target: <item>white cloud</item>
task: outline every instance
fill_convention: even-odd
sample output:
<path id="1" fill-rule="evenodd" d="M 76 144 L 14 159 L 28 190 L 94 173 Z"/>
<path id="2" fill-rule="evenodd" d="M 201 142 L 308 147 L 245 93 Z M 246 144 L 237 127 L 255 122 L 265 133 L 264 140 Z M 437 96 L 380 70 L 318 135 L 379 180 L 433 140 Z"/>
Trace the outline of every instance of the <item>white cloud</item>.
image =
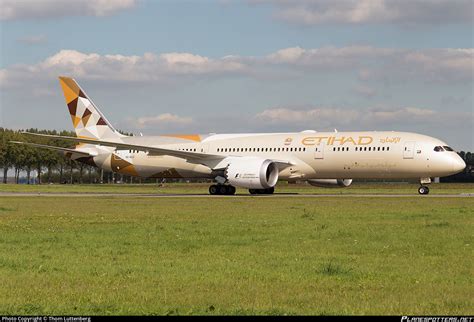
<path id="1" fill-rule="evenodd" d="M 402 68 L 412 69 L 410 70 L 405 71 L 412 74 L 421 73 L 431 76 L 430 78 L 437 81 L 445 79 L 469 79 L 473 80 L 474 74 L 474 48 L 462 49 L 455 49 L 449 48 L 441 50 L 432 49 L 413 51 L 407 51 L 400 57 L 398 62 Z"/>
<path id="2" fill-rule="evenodd" d="M 69 16 L 107 16 L 115 13 L 118 11 L 133 8 L 136 4 L 136 0 L 71 0 L 67 1 L 61 0 L 0 0 L 0 5 L 2 9 L 0 12 L 0 20 L 41 19 L 48 19 Z"/>
<path id="3" fill-rule="evenodd" d="M 428 76 L 436 80 L 440 80 L 441 76 L 453 79 L 471 79 L 474 71 L 474 48 L 450 48 L 417 50 L 371 47 L 373 46 L 348 46 L 346 47 L 324 47 L 312 49 L 303 49 L 299 47 L 282 49 L 265 57 L 268 62 L 279 64 L 285 64 L 324 69 L 333 68 L 337 69 L 344 68 L 350 70 L 357 67 L 360 79 L 368 79 L 377 75 L 370 69 L 376 67 L 382 67 L 382 73 L 404 73 L 411 76 L 415 74 Z"/>
<path id="4" fill-rule="evenodd" d="M 284 125 L 297 126 L 309 128 L 324 128 L 336 126 L 348 126 L 356 124 L 362 126 L 388 125 L 394 123 L 398 124 L 401 122 L 416 122 L 421 121 L 426 122 L 427 118 L 437 117 L 439 113 L 431 109 L 427 109 L 415 107 L 389 108 L 354 109 L 346 108 L 317 107 L 307 108 L 290 108 L 282 107 L 280 108 L 273 108 L 267 109 L 256 115 L 256 119 L 262 122 L 268 122 L 277 125 Z"/>
<path id="5" fill-rule="evenodd" d="M 371 46 L 358 46 L 336 47 L 327 46 L 318 48 L 308 49 L 297 47 L 281 49 L 269 55 L 264 59 L 268 62 L 276 64 L 284 64 L 304 66 L 306 67 L 311 66 L 323 69 L 360 66 L 369 61 L 372 63 L 392 57 L 396 56 L 403 51 L 397 49 L 373 47 Z"/>
<path id="6" fill-rule="evenodd" d="M 358 117 L 358 113 L 356 111 L 344 110 L 337 108 L 320 108 L 302 109 L 280 108 L 274 108 L 270 109 L 267 109 L 256 115 L 256 118 L 262 121 L 277 124 L 308 124 L 317 121 L 323 123 L 331 122 L 339 115 L 344 114 L 344 118 L 342 118 L 344 122 L 351 122 Z"/>
<path id="7" fill-rule="evenodd" d="M 190 65 L 195 66 L 204 65 L 208 63 L 209 63 L 209 58 L 197 55 L 195 55 L 188 53 L 165 53 L 167 54 L 162 54 L 161 57 L 167 64 L 172 65 Z"/>
<path id="8" fill-rule="evenodd" d="M 0 70 L 0 87 L 15 87 L 29 81 L 39 84 L 56 79 L 60 75 L 67 75 L 79 79 L 98 79 L 110 82 L 138 83 L 149 82 L 170 82 L 179 77 L 196 80 L 205 75 L 215 77 L 245 76 L 259 78 L 263 75 L 274 75 L 274 77 L 284 77 L 289 74 L 304 78 L 309 73 L 336 71 L 346 73 L 348 77 L 358 76 L 360 80 L 366 82 L 384 80 L 402 81 L 416 79 L 440 82 L 472 82 L 474 71 L 474 49 L 427 49 L 417 50 L 382 48 L 367 46 L 349 46 L 347 47 L 326 47 L 307 49 L 296 47 L 282 49 L 263 57 L 226 56 L 219 58 L 212 58 L 190 53 L 164 53 L 160 54 L 148 53 L 141 55 L 102 55 L 95 53 L 85 53 L 74 50 L 62 50 L 40 62 L 32 65 L 22 64 L 13 65 Z M 371 96 L 370 88 L 358 88 L 360 93 Z"/>
<path id="9" fill-rule="evenodd" d="M 287 48 L 279 50 L 276 52 L 269 55 L 268 54 L 268 58 L 271 62 L 280 63 L 292 63 L 296 62 L 301 59 L 301 58 L 306 52 L 305 50 L 300 47 L 294 47 L 290 48 Z"/>
<path id="10" fill-rule="evenodd" d="M 193 122 L 192 118 L 186 117 L 181 117 L 177 115 L 169 113 L 166 113 L 155 116 L 143 117 L 138 118 L 136 123 L 140 126 L 146 126 L 164 124 L 189 124 Z"/>
<path id="11" fill-rule="evenodd" d="M 276 6 L 275 16 L 279 19 L 296 24 L 311 25 L 336 23 L 351 24 L 383 23 L 400 24 L 435 24 L 458 23 L 471 24 L 473 20 L 473 2 L 469 0 L 444 1 L 440 0 L 412 0 L 408 1 L 392 0 L 340 0 L 336 1 L 324 0 L 255 0 L 250 2 L 272 4 Z"/>
<path id="12" fill-rule="evenodd" d="M 128 129 L 137 130 L 158 129 L 163 130 L 163 129 L 167 130 L 171 129 L 175 130 L 177 129 L 182 130 L 194 124 L 194 120 L 190 117 L 183 117 L 175 114 L 169 113 L 163 113 L 163 114 L 152 116 L 147 116 L 136 118 L 130 118 L 124 121 L 121 125 Z"/>
<path id="13" fill-rule="evenodd" d="M 374 47 L 370 46 L 348 46 L 346 47 L 325 47 L 310 49 L 305 49 L 298 47 L 288 48 L 279 50 L 267 56 L 264 61 L 268 63 L 301 67 L 303 72 L 307 72 L 309 68 L 316 71 L 337 70 L 343 70 L 357 73 L 360 80 L 383 79 L 391 79 L 395 78 L 410 79 L 416 78 L 431 81 L 472 81 L 474 73 L 474 48 L 449 48 L 416 50 Z"/>
<path id="14" fill-rule="evenodd" d="M 415 120 L 423 120 L 427 117 L 431 117 L 437 114 L 437 112 L 433 110 L 429 109 L 425 109 L 414 107 L 403 107 L 405 108 L 393 109 L 378 109 L 370 110 L 368 114 L 362 116 L 367 120 L 375 122 L 386 122 L 384 123 L 399 122 L 408 119 L 411 121 Z"/>
<path id="15" fill-rule="evenodd" d="M 96 53 L 84 53 L 74 50 L 62 50 L 57 53 L 34 65 L 19 64 L 0 70 L 0 86 L 5 87 L 20 85 L 25 81 L 43 79 L 54 79 L 61 74 L 83 79 L 101 79 L 113 82 L 141 82 L 158 81 L 164 78 L 169 78 L 173 76 L 201 74 L 218 74 L 238 71 L 244 68 L 243 64 L 231 58 L 212 59 L 187 53 L 170 53 L 158 55 L 151 53 L 146 53 L 142 56 L 106 55 L 100 55 Z"/>
<path id="16" fill-rule="evenodd" d="M 164 64 L 169 72 L 182 74 L 205 73 L 216 73 L 240 71 L 244 68 L 243 63 L 239 62 L 237 57 L 233 56 L 227 56 L 216 60 L 201 56 L 188 53 L 178 53 L 166 53 L 159 56 L 160 61 Z"/>

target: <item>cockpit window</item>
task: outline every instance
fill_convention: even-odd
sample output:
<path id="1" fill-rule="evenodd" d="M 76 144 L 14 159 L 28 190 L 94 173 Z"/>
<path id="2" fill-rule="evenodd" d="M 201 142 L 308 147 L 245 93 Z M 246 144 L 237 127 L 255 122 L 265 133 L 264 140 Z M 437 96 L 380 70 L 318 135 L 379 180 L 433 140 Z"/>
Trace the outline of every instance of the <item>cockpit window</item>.
<path id="1" fill-rule="evenodd" d="M 439 152 L 444 151 L 443 147 L 439 146 L 436 146 L 434 149 L 435 152 Z"/>
<path id="2" fill-rule="evenodd" d="M 447 146 L 443 146 L 446 151 L 450 151 L 450 152 L 454 151 L 451 147 Z"/>

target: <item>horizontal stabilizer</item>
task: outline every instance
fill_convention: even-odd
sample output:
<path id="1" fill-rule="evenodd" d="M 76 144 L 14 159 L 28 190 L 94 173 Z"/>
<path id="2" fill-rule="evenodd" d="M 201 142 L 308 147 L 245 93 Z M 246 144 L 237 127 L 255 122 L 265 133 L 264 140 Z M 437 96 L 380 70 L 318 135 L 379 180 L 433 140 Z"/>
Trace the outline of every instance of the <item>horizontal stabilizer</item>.
<path id="1" fill-rule="evenodd" d="M 27 142 L 11 141 L 10 142 L 10 143 L 26 145 L 40 148 L 44 148 L 57 151 L 68 152 L 77 154 L 81 155 L 85 157 L 93 157 L 97 155 L 98 154 L 93 154 L 88 152 L 80 151 L 75 149 L 59 147 L 46 145 L 39 144 Z"/>

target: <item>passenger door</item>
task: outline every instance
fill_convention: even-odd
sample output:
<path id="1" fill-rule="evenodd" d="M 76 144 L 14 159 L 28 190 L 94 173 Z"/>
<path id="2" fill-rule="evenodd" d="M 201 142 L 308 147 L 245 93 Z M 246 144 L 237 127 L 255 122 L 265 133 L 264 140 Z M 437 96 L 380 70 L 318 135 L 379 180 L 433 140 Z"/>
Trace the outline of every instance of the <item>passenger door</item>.
<path id="1" fill-rule="evenodd" d="M 403 158 L 406 159 L 413 159 L 414 155 L 415 143 L 414 141 L 408 141 L 410 142 L 405 142 L 403 153 Z"/>
<path id="2" fill-rule="evenodd" d="M 319 144 L 321 145 L 315 146 L 314 154 L 314 158 L 317 159 L 323 159 L 324 157 L 324 144 Z"/>

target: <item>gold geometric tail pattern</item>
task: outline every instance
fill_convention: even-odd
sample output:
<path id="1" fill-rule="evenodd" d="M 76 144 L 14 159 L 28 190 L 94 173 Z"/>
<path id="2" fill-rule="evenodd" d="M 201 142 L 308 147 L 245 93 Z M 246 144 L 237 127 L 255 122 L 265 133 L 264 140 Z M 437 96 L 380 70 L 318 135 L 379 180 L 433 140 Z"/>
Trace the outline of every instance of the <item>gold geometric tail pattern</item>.
<path id="1" fill-rule="evenodd" d="M 107 139 L 124 137 L 114 129 L 98 109 L 87 96 L 83 90 L 79 86 L 74 79 L 67 77 L 59 77 L 60 82 L 65 98 L 76 134 L 78 137 L 94 139 Z"/>

